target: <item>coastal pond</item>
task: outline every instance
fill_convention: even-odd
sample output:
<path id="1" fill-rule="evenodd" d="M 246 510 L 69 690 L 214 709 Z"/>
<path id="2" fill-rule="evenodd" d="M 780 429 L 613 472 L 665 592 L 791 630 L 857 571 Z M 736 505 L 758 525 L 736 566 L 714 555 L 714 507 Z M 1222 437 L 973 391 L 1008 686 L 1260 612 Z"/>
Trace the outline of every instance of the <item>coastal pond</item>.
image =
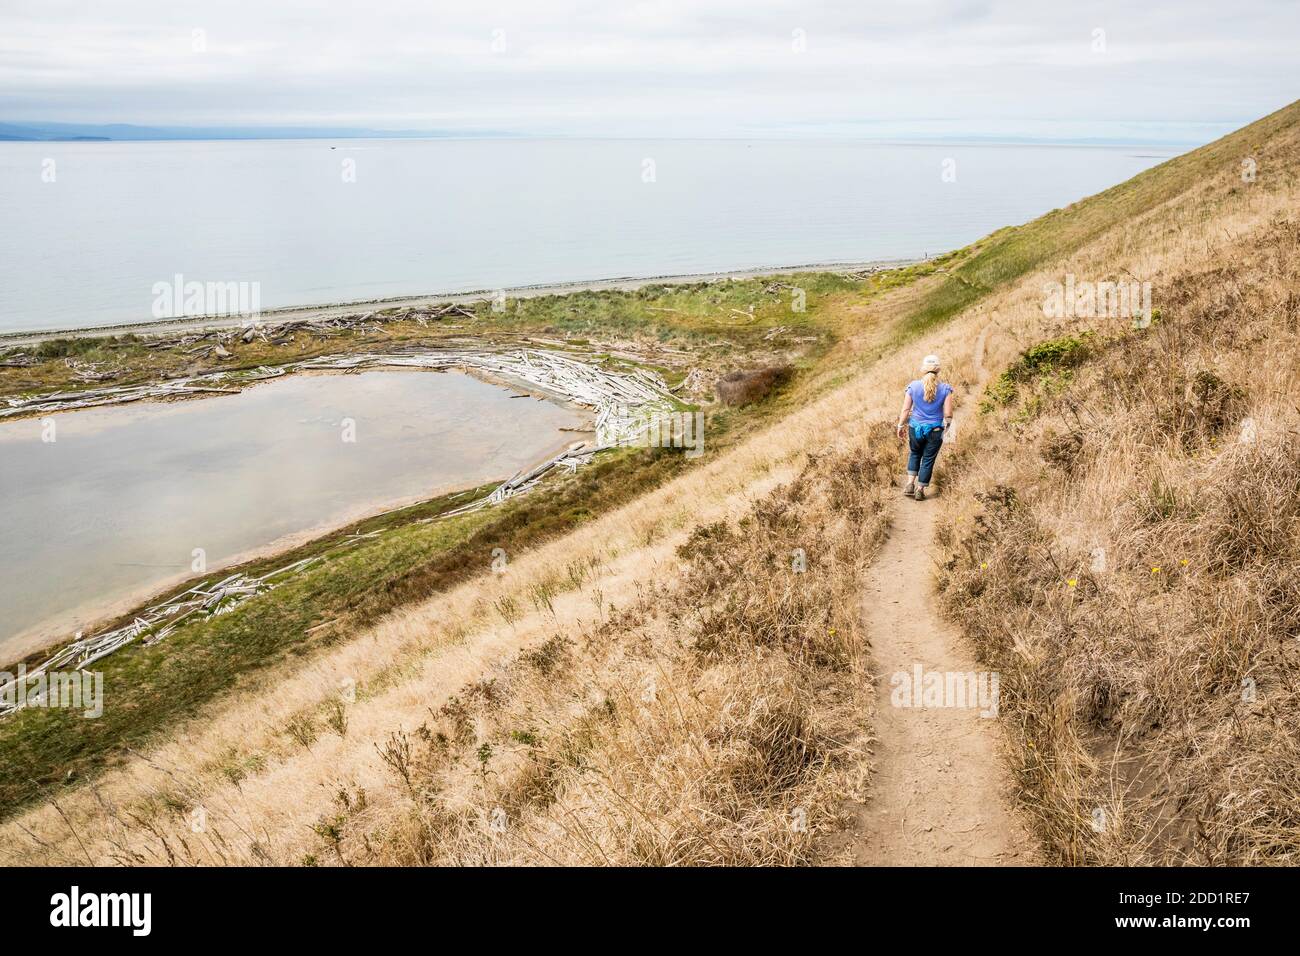
<path id="1" fill-rule="evenodd" d="M 0 424 L 0 658 L 14 658 L 86 626 L 194 573 L 196 560 L 212 569 L 320 534 L 356 519 L 451 490 L 504 478 L 566 447 L 588 419 L 581 411 L 459 374 L 416 371 L 369 371 L 357 374 L 303 374 L 283 377 L 235 394 L 177 402 L 150 402 L 69 412 Z"/>

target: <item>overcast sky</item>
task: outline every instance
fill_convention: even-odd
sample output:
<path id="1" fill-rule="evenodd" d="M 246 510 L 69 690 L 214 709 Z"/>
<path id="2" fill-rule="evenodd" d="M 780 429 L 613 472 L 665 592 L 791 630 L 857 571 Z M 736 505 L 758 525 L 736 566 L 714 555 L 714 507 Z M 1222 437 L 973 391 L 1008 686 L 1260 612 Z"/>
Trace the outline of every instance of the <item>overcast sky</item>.
<path id="1" fill-rule="evenodd" d="M 1300 97 L 1300 3 L 1295 0 L 1082 0 L 831 0 L 822 3 L 749 0 L 681 0 L 635 3 L 566 0 L 459 0 L 453 3 L 407 0 L 4 0 L 0 7 L 0 120 L 189 125 L 329 125 L 617 136 L 774 135 L 1094 137 L 1203 142 Z"/>

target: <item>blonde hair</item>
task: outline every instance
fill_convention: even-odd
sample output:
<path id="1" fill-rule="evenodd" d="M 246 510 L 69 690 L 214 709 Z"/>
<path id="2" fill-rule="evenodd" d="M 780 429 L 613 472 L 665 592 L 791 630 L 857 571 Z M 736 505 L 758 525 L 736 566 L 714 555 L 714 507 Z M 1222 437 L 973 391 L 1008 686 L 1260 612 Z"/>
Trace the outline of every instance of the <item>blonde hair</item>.
<path id="1" fill-rule="evenodd" d="M 939 373 L 937 369 L 924 373 L 922 380 L 924 392 L 924 401 L 929 402 L 934 400 L 937 393 L 937 388 L 939 381 Z"/>
<path id="2" fill-rule="evenodd" d="M 939 355 L 929 354 L 923 360 L 921 365 L 924 400 L 931 403 L 935 398 L 939 381 L 939 372 L 941 365 Z"/>

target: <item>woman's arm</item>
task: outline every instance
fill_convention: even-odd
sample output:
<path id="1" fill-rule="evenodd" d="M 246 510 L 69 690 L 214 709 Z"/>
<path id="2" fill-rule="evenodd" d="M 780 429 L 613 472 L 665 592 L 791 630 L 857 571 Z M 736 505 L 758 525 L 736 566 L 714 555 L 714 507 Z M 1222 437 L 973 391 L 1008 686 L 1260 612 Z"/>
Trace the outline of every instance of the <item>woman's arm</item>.
<path id="1" fill-rule="evenodd" d="M 896 426 L 896 434 L 900 441 L 904 438 L 906 422 L 912 409 L 913 403 L 909 390 L 905 390 L 904 398 Z"/>
<path id="2" fill-rule="evenodd" d="M 955 392 L 950 391 L 945 399 L 943 407 L 943 422 L 945 429 L 952 423 L 955 401 Z"/>

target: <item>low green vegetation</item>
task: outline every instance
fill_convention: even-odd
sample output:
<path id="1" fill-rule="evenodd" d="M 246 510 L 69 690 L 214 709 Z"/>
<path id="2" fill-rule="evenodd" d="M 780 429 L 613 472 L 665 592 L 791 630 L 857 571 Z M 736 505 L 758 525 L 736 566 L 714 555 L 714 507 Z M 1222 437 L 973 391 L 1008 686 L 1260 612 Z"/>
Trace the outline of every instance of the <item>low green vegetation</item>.
<path id="1" fill-rule="evenodd" d="M 1092 332 L 1084 332 L 1077 336 L 1066 336 L 1041 342 L 1024 351 L 1021 356 L 988 385 L 980 407 L 986 413 L 998 407 L 1012 404 L 1019 395 L 1022 386 L 1036 386 L 1055 380 L 1058 384 L 1069 379 L 1069 370 L 1086 359 L 1093 341 Z"/>

